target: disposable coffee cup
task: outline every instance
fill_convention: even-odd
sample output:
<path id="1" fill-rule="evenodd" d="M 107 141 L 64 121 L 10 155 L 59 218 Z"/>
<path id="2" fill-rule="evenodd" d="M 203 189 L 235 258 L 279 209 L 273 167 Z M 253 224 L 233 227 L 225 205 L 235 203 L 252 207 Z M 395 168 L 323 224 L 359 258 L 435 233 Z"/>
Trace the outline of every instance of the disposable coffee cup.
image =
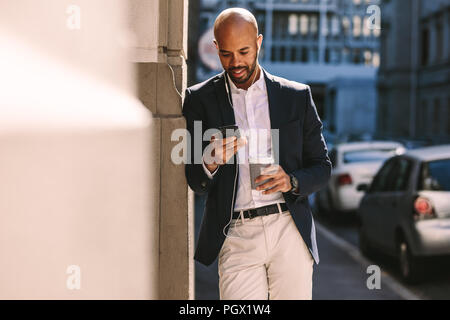
<path id="1" fill-rule="evenodd" d="M 270 167 L 273 163 L 274 165 L 274 159 L 271 157 L 258 157 L 256 158 L 249 158 L 250 176 L 251 182 L 251 186 L 252 190 L 256 190 L 257 187 L 269 181 L 269 179 L 266 180 L 258 183 L 255 183 L 255 179 L 259 176 L 263 174 L 263 170 L 268 167 Z"/>

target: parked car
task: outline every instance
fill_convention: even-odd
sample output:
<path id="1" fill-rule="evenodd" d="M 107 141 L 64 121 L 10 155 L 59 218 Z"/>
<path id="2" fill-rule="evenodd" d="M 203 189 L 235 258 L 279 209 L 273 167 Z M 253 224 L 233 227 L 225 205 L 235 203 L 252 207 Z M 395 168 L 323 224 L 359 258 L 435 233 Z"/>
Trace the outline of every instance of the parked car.
<path id="1" fill-rule="evenodd" d="M 407 150 L 399 142 L 379 141 L 373 141 L 371 142 L 355 142 L 340 144 L 333 147 L 329 153 L 330 159 L 333 165 L 332 173 L 327 187 L 315 194 L 315 207 L 319 212 L 328 214 L 334 216 L 339 212 L 355 212 L 364 193 L 356 189 L 357 184 L 369 184 L 378 170 L 386 159 L 403 153 Z"/>
<path id="2" fill-rule="evenodd" d="M 393 157 L 386 162 L 377 174 L 369 187 L 364 184 L 357 187 L 361 190 L 367 190 L 361 202 L 358 212 L 360 219 L 359 240 L 362 253 L 369 256 L 375 250 L 380 250 L 397 258 L 399 262 L 402 277 L 409 282 L 419 281 L 424 270 L 424 257 L 450 255 L 450 145 L 445 145 L 411 150 L 402 155 Z"/>

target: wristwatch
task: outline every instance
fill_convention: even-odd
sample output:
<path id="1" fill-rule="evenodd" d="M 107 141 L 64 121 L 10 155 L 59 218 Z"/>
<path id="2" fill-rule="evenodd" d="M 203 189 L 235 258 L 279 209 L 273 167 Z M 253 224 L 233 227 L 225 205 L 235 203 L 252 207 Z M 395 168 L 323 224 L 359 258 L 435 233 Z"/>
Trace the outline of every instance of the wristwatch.
<path id="1" fill-rule="evenodd" d="M 288 192 L 294 192 L 299 190 L 297 190 L 298 188 L 298 180 L 293 174 L 289 174 L 290 178 L 290 182 L 292 186 L 291 190 Z"/>

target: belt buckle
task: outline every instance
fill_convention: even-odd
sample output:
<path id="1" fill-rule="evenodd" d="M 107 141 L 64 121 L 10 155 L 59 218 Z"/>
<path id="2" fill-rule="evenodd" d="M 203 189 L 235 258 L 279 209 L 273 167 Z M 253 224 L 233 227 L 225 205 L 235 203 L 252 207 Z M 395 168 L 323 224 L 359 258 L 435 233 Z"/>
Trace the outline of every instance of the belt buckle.
<path id="1" fill-rule="evenodd" d="M 269 214 L 269 207 L 264 207 L 263 212 L 264 212 L 263 215 L 265 215 L 265 216 Z"/>

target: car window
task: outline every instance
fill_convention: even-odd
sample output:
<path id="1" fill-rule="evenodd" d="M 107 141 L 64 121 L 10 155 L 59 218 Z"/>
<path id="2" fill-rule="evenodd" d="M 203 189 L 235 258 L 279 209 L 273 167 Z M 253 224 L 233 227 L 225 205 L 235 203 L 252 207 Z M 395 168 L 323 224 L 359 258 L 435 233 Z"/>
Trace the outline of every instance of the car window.
<path id="1" fill-rule="evenodd" d="M 343 155 L 343 162 L 345 163 L 366 162 L 370 162 L 383 161 L 387 159 L 396 155 L 396 148 L 386 148 L 384 149 L 369 149 L 345 152 Z"/>
<path id="2" fill-rule="evenodd" d="M 445 191 L 450 191 L 450 159 L 444 159 L 442 160 L 432 161 L 428 162 L 424 162 L 421 167 L 421 172 L 419 180 L 418 190 Z"/>
<path id="3" fill-rule="evenodd" d="M 390 174 L 389 185 L 387 188 L 388 191 L 406 191 L 408 186 L 409 178 L 412 166 L 412 162 L 404 158 L 398 158 L 392 171 L 392 174 Z"/>
<path id="4" fill-rule="evenodd" d="M 395 164 L 395 159 L 391 159 L 386 162 L 378 172 L 373 180 L 369 191 L 370 193 L 377 192 L 383 192 L 388 191 L 389 181 L 390 174 Z"/>

